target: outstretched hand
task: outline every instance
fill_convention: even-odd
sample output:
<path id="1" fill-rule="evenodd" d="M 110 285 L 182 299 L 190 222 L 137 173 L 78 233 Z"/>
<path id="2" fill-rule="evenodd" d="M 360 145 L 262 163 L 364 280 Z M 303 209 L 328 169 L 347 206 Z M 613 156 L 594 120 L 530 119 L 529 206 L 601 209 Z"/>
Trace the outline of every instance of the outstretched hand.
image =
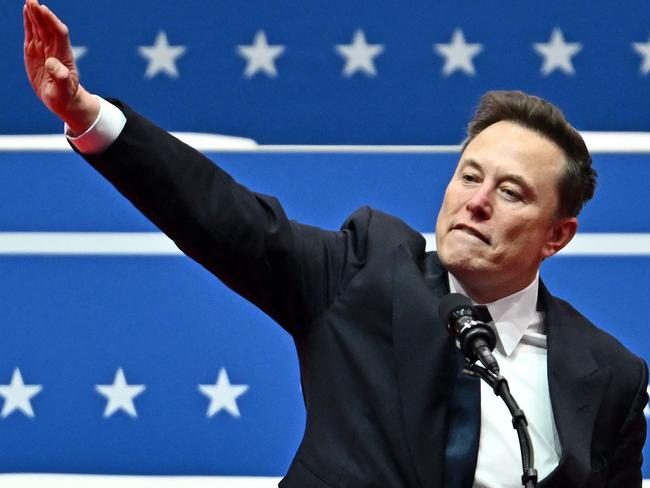
<path id="1" fill-rule="evenodd" d="M 68 29 L 47 6 L 38 4 L 38 0 L 26 0 L 23 10 L 25 36 L 24 47 L 24 56 L 25 66 L 29 80 L 36 94 L 48 108 L 65 121 L 76 134 L 82 133 L 93 123 L 99 111 L 99 102 L 80 85 L 78 71 L 75 64 Z"/>

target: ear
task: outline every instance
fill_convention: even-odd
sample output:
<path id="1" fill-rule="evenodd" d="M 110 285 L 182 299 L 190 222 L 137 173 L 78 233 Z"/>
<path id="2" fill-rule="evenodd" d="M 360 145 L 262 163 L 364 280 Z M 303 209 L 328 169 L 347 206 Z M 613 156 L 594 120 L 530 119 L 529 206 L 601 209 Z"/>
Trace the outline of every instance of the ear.
<path id="1" fill-rule="evenodd" d="M 563 218 L 559 218 L 554 221 L 548 231 L 546 242 L 542 252 L 543 256 L 543 260 L 557 253 L 569 243 L 576 233 L 577 229 L 577 218 L 573 217 L 565 217 Z"/>

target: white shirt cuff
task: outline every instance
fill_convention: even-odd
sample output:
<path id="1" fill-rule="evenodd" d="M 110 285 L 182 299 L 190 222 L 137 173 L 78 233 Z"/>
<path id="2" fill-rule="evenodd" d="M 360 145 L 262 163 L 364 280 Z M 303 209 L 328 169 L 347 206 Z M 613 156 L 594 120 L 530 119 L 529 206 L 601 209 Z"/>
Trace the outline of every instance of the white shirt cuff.
<path id="1" fill-rule="evenodd" d="M 73 136 L 68 125 L 65 124 L 64 129 L 67 139 L 83 154 L 97 154 L 104 151 L 118 138 L 126 123 L 126 118 L 119 108 L 100 97 L 95 95 L 100 102 L 100 110 L 96 120 L 84 133 L 76 137 Z"/>

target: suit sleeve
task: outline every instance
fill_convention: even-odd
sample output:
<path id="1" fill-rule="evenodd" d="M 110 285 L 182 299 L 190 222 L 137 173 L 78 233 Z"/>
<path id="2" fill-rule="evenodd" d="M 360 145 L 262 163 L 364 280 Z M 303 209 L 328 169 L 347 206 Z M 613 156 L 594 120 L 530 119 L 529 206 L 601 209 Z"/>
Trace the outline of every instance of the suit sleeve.
<path id="1" fill-rule="evenodd" d="M 331 304 L 348 279 L 359 267 L 365 223 L 369 220 L 369 210 L 362 210 L 340 231 L 328 231 L 290 221 L 275 198 L 253 192 L 241 185 L 206 157 L 148 121 L 120 102 L 112 100 L 126 115 L 128 121 L 118 139 L 100 155 L 84 155 L 85 159 L 104 176 L 149 219 L 173 240 L 182 251 L 218 277 L 229 287 L 259 307 L 291 333 L 296 334 Z"/>
<path id="2" fill-rule="evenodd" d="M 639 360 L 641 371 L 639 385 L 627 416 L 618 434 L 614 450 L 608 461 L 609 468 L 606 487 L 611 488 L 641 488 L 642 482 L 643 447 L 646 439 L 646 433 L 647 427 L 644 412 L 644 408 L 648 401 L 648 369 L 645 361 Z"/>

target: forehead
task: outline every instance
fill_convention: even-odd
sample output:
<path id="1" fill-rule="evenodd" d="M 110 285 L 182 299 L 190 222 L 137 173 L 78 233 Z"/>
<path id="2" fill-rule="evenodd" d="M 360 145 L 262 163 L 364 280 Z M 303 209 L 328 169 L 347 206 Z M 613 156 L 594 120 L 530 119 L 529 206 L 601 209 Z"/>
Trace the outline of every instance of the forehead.
<path id="1" fill-rule="evenodd" d="M 565 163 L 565 156 L 561 148 L 549 139 L 532 130 L 510 121 L 500 121 L 491 125 L 478 134 L 468 145 L 461 156 L 460 165 L 470 160 L 486 170 L 496 170 L 515 171 L 529 178 L 547 178 L 560 175 Z"/>

